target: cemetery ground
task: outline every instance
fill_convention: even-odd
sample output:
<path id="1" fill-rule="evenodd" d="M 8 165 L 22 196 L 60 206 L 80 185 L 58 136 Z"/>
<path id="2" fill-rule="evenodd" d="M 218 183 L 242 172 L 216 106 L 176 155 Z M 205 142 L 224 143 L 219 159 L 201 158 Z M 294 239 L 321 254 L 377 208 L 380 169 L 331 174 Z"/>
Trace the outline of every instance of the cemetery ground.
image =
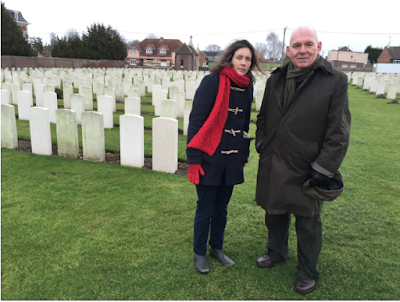
<path id="1" fill-rule="evenodd" d="M 252 143 L 249 161 L 245 168 L 245 183 L 235 187 L 228 211 L 224 250 L 237 264 L 225 268 L 208 255 L 211 273 L 201 276 L 194 268 L 192 245 L 193 219 L 196 206 L 196 189 L 184 175 L 156 172 L 145 168 L 141 169 L 69 159 L 57 156 L 44 156 L 2 148 L 2 300 L 93 300 L 204 300 L 396 300 L 400 298 L 400 205 L 400 160 L 400 105 L 390 103 L 349 85 L 350 110 L 353 117 L 349 150 L 340 170 L 344 178 L 345 190 L 337 200 L 325 203 L 321 214 L 324 233 L 324 241 L 319 263 L 321 277 L 314 292 L 301 296 L 292 289 L 296 276 L 297 251 L 294 218 L 290 230 L 289 246 L 291 259 L 270 269 L 259 269 L 254 262 L 265 250 L 267 233 L 264 221 L 264 211 L 254 202 L 258 156 Z M 106 129 L 106 152 L 118 152 L 119 137 L 117 129 Z M 29 140 L 29 122 L 17 121 L 19 139 Z M 179 160 L 185 161 L 186 136 L 179 135 Z M 151 131 L 145 131 L 145 155 L 151 155 Z M 144 115 L 146 129 L 151 128 L 151 115 Z M 250 133 L 254 138 L 255 125 L 251 124 Z M 142 111 L 151 111 L 150 106 L 142 105 Z M 118 125 L 117 112 L 113 122 Z M 52 125 L 52 140 L 56 137 Z"/>

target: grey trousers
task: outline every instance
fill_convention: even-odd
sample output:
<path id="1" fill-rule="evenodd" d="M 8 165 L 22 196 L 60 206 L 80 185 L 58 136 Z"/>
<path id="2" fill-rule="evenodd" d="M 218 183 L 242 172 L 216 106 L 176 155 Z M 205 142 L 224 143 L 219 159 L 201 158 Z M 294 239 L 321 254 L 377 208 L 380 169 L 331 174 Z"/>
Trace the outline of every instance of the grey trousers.
<path id="1" fill-rule="evenodd" d="M 297 269 L 298 277 L 305 279 L 316 280 L 319 278 L 319 273 L 317 264 L 322 245 L 322 222 L 319 214 L 312 217 L 307 217 L 295 215 L 296 219 L 297 249 L 298 262 Z M 268 229 L 268 238 L 266 246 L 268 250 L 267 254 L 276 262 L 289 260 L 288 240 L 289 236 L 289 228 L 291 220 L 291 213 L 274 215 L 266 213 L 265 222 Z"/>

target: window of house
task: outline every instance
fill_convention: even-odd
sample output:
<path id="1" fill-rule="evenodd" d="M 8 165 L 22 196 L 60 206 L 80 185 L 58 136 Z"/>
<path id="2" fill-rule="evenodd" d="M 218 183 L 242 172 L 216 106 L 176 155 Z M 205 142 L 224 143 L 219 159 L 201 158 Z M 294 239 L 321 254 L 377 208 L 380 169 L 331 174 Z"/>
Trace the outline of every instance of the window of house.
<path id="1" fill-rule="evenodd" d="M 152 60 L 147 60 L 147 66 L 153 66 L 153 64 Z"/>
<path id="2" fill-rule="evenodd" d="M 154 51 L 150 48 L 147 48 L 146 51 L 146 53 L 152 54 L 153 52 Z"/>
<path id="3" fill-rule="evenodd" d="M 130 65 L 134 65 L 135 67 L 136 63 L 136 60 L 132 59 L 130 61 Z"/>
<path id="4" fill-rule="evenodd" d="M 167 66 L 167 62 L 165 61 L 161 61 L 161 67 L 166 67 Z"/>
<path id="5" fill-rule="evenodd" d="M 342 64 L 342 68 L 348 68 L 348 64 Z"/>
<path id="6" fill-rule="evenodd" d="M 131 54 L 136 54 L 136 48 L 131 48 L 130 51 Z"/>
<path id="7" fill-rule="evenodd" d="M 183 58 L 181 61 L 181 66 L 183 66 Z"/>
<path id="8" fill-rule="evenodd" d="M 160 54 L 166 54 L 167 52 L 167 50 L 165 49 L 160 49 Z"/>
<path id="9" fill-rule="evenodd" d="M 350 68 L 356 68 L 358 66 L 355 64 L 350 64 Z"/>

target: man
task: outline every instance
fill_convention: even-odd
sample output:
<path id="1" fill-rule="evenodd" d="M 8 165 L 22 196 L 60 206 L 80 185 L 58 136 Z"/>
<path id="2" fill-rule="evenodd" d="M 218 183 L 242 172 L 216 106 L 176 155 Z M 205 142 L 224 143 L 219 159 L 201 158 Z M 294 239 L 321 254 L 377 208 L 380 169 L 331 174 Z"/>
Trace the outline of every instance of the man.
<path id="1" fill-rule="evenodd" d="M 256 194 L 256 201 L 266 212 L 265 220 L 268 230 L 267 253 L 256 260 L 256 264 L 261 268 L 271 268 L 277 263 L 289 260 L 288 241 L 288 231 L 292 214 L 296 216 L 297 252 L 298 260 L 297 269 L 298 277 L 295 283 L 295 291 L 305 294 L 314 290 L 319 274 L 317 263 L 322 245 L 322 225 L 320 216 L 323 200 L 332 200 L 340 194 L 343 188 L 338 171 L 348 148 L 351 116 L 348 109 L 347 80 L 345 74 L 332 68 L 331 64 L 319 56 L 322 47 L 313 28 L 302 26 L 293 31 L 286 53 L 292 62 L 276 69 L 268 80 L 260 112 L 257 118 L 256 149 L 260 155 Z M 330 199 L 324 197 L 327 192 L 336 196 Z"/>

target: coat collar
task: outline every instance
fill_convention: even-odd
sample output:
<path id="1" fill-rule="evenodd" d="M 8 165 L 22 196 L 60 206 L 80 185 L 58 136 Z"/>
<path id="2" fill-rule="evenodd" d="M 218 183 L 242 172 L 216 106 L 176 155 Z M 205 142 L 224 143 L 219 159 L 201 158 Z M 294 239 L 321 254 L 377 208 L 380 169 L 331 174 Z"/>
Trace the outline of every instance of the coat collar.
<path id="1" fill-rule="evenodd" d="M 320 63 L 315 66 L 313 70 L 321 69 L 322 70 L 327 74 L 333 74 L 333 69 L 332 64 L 323 58 L 321 58 Z M 281 73 L 282 75 L 286 75 L 288 67 L 288 63 L 284 65 L 279 67 L 271 73 L 274 74 Z"/>

